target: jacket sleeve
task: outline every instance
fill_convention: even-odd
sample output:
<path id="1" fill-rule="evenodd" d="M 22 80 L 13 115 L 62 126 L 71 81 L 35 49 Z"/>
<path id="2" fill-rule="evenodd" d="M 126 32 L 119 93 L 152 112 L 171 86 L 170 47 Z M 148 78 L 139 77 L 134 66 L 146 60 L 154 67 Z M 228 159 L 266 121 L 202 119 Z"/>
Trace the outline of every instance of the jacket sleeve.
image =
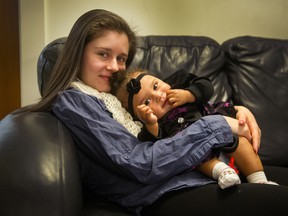
<path id="1" fill-rule="evenodd" d="M 204 77 L 197 76 L 194 74 L 190 73 L 185 69 L 180 69 L 164 80 L 166 82 L 170 84 L 172 88 L 185 89 L 190 91 L 196 98 L 196 104 L 202 104 L 208 102 L 209 100 L 212 96 L 214 92 L 214 88 L 211 81 L 208 78 Z"/>
<path id="2" fill-rule="evenodd" d="M 142 142 L 130 133 L 120 124 L 114 120 L 102 101 L 93 96 L 87 95 L 75 89 L 71 89 L 60 93 L 56 101 L 52 107 L 52 111 L 66 126 L 72 133 L 77 149 L 86 155 L 92 160 L 105 167 L 111 171 L 127 178 L 135 179 L 143 183 L 154 183 L 178 174 L 181 172 L 197 165 L 210 153 L 212 149 L 225 146 L 229 143 L 233 142 L 233 137 L 232 132 L 225 119 L 221 116 L 216 115 L 204 117 L 175 136 L 171 138 L 162 139 L 155 142 Z"/>
<path id="3" fill-rule="evenodd" d="M 214 88 L 211 81 L 207 78 L 203 77 L 198 77 L 194 75 L 190 74 L 186 85 L 189 87 L 184 88 L 188 90 L 196 97 L 196 104 L 202 104 L 208 102 L 214 92 Z"/>

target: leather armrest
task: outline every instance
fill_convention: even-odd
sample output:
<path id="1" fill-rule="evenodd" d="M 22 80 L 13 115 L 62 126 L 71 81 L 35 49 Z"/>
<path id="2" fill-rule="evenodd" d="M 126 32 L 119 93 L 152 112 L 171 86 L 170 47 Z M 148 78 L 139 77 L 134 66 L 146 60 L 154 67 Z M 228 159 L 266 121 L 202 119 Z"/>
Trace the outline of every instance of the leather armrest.
<path id="1" fill-rule="evenodd" d="M 0 126 L 0 168 L 1 172 L 0 183 L 0 215 L 10 216 L 8 215 L 51 216 L 65 216 L 79 215 L 82 209 L 82 199 L 80 178 L 78 160 L 71 136 L 64 126 L 50 113 L 22 113 L 20 114 L 11 114 L 2 120 Z"/>

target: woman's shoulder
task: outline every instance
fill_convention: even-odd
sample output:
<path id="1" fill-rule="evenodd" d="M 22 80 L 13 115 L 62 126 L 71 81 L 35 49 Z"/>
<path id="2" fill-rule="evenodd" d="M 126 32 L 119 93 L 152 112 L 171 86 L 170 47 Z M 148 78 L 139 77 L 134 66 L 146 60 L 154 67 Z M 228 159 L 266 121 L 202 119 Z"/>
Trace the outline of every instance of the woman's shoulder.
<path id="1" fill-rule="evenodd" d="M 56 100 L 53 105 L 53 107 L 57 106 L 59 107 L 64 106 L 68 108 L 76 107 L 79 108 L 83 107 L 88 108 L 90 107 L 94 109 L 98 106 L 102 109 L 106 110 L 106 107 L 102 100 L 103 99 L 100 99 L 96 96 L 89 94 L 86 93 L 76 88 L 71 88 L 67 89 L 58 93 L 58 96 Z"/>
<path id="2" fill-rule="evenodd" d="M 86 98 L 92 98 L 94 100 L 98 101 L 100 98 L 102 101 L 102 98 L 97 95 L 90 94 L 86 92 L 82 91 L 79 89 L 72 87 L 58 93 L 58 97 L 67 97 L 72 99 L 70 100 L 77 100 L 81 99 L 82 100 Z"/>

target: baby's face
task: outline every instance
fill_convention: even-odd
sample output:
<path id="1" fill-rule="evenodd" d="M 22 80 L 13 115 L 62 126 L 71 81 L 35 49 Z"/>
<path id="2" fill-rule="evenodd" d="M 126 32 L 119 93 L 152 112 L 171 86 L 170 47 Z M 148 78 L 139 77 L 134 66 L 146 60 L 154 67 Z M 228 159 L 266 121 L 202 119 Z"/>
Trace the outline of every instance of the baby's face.
<path id="1" fill-rule="evenodd" d="M 141 84 L 141 88 L 140 91 L 136 94 L 134 94 L 133 101 L 133 107 L 135 111 L 137 107 L 138 106 L 144 104 L 148 106 L 152 109 L 154 115 L 156 115 L 158 119 L 160 119 L 169 111 L 173 108 L 168 102 L 167 97 L 167 93 L 166 93 L 171 87 L 170 85 L 155 77 L 150 75 L 146 75 L 140 80 Z"/>

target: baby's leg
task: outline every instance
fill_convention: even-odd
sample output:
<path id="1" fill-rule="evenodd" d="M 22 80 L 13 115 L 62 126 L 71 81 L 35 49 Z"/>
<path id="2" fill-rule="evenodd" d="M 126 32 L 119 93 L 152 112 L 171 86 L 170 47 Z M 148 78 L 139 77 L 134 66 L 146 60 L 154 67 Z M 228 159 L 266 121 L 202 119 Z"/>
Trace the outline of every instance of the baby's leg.
<path id="1" fill-rule="evenodd" d="M 235 171 L 234 169 L 233 169 L 223 162 L 222 162 L 215 157 L 210 160 L 204 162 L 197 167 L 197 170 L 203 174 L 216 180 L 218 180 L 218 185 L 223 189 L 236 185 L 241 183 L 240 179 L 238 175 Z"/>
<path id="2" fill-rule="evenodd" d="M 251 183 L 277 184 L 276 183 L 268 181 L 264 172 L 264 169 L 261 161 L 259 155 L 254 152 L 252 145 L 245 137 L 239 137 L 239 143 L 237 148 L 234 153 L 229 154 L 229 156 L 233 156 L 235 160 L 235 163 L 240 172 L 246 177 L 248 182 Z"/>

